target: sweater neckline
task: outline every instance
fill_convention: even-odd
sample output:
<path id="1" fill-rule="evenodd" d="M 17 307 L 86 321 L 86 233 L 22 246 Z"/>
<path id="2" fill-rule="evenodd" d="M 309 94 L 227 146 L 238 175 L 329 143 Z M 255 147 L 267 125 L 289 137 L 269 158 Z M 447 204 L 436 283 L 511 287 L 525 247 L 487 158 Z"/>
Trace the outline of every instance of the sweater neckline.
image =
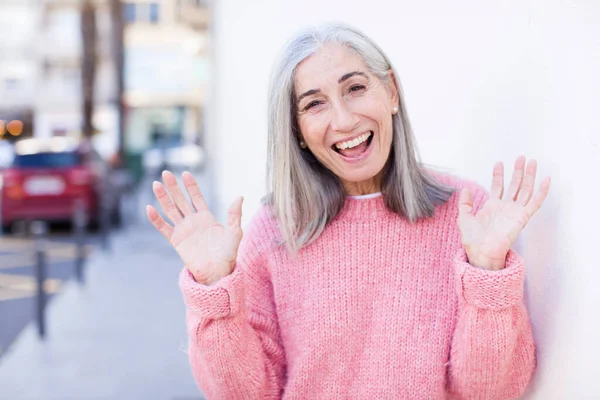
<path id="1" fill-rule="evenodd" d="M 344 219 L 351 220 L 359 220 L 368 221 L 379 220 L 382 218 L 395 214 L 386 207 L 383 195 L 371 196 L 367 196 L 361 196 L 358 198 L 351 196 L 346 196 L 344 206 L 335 219 L 340 220 Z"/>
<path id="2" fill-rule="evenodd" d="M 347 196 L 347 198 L 358 199 L 365 199 L 374 198 L 379 196 L 383 196 L 381 192 L 376 192 L 374 193 L 373 193 L 361 195 Z"/>

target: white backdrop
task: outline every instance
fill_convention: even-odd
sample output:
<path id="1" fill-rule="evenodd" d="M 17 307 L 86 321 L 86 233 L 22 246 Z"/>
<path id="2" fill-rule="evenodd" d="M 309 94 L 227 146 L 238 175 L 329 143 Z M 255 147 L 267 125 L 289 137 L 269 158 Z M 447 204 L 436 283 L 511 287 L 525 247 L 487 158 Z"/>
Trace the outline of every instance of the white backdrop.
<path id="1" fill-rule="evenodd" d="M 244 195 L 244 225 L 255 211 L 265 188 L 266 133 L 266 110 L 268 75 L 276 53 L 291 34 L 306 24 L 340 20 L 357 26 L 382 46 L 398 70 L 423 160 L 488 186 L 494 161 L 502 160 L 510 173 L 517 154 L 538 158 L 540 177 L 550 175 L 553 180 L 550 197 L 522 234 L 522 252 L 528 263 L 527 294 L 539 350 L 539 368 L 527 399 L 600 399 L 600 316 L 596 309 L 600 302 L 599 213 L 600 130 L 600 1 L 513 0 L 500 2 L 465 1 L 347 0 L 262 1 L 218 0 L 214 5 L 212 92 L 208 101 L 206 138 L 213 180 L 211 201 L 223 222 L 227 207 L 237 195 Z"/>

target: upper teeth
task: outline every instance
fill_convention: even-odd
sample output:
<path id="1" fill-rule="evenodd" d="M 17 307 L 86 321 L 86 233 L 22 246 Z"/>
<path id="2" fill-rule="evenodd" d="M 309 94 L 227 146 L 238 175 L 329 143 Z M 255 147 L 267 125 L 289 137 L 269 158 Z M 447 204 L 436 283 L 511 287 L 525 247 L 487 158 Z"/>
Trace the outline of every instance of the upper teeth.
<path id="1" fill-rule="evenodd" d="M 351 140 L 344 142 L 336 143 L 336 148 L 342 150 L 340 149 L 352 148 L 357 146 L 365 141 L 371 136 L 371 132 L 367 132 L 362 135 L 352 140 Z"/>

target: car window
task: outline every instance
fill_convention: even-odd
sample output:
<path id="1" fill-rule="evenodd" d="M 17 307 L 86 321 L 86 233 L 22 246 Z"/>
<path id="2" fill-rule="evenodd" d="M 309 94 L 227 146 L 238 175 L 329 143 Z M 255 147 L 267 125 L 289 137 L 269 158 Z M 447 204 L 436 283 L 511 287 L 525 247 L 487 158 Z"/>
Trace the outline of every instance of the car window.
<path id="1" fill-rule="evenodd" d="M 80 164 L 80 157 L 74 152 L 54 152 L 52 153 L 39 153 L 15 156 L 13 164 L 14 167 L 23 168 L 49 168 L 72 167 Z"/>

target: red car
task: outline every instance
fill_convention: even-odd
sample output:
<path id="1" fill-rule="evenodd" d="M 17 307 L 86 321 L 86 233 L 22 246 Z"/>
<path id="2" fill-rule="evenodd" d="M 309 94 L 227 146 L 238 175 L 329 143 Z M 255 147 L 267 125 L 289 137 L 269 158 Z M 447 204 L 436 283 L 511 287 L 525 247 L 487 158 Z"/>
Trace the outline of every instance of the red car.
<path id="1" fill-rule="evenodd" d="M 82 205 L 87 213 L 89 226 L 98 226 L 101 209 L 101 201 L 105 200 L 112 220 L 119 220 L 118 194 L 110 185 L 110 170 L 98 153 L 88 146 L 83 146 L 65 137 L 55 137 L 44 140 L 38 139 L 25 139 L 15 143 L 15 156 L 11 167 L 2 171 L 1 219 L 2 229 L 9 229 L 15 221 L 26 220 L 71 221 L 77 206 Z"/>

